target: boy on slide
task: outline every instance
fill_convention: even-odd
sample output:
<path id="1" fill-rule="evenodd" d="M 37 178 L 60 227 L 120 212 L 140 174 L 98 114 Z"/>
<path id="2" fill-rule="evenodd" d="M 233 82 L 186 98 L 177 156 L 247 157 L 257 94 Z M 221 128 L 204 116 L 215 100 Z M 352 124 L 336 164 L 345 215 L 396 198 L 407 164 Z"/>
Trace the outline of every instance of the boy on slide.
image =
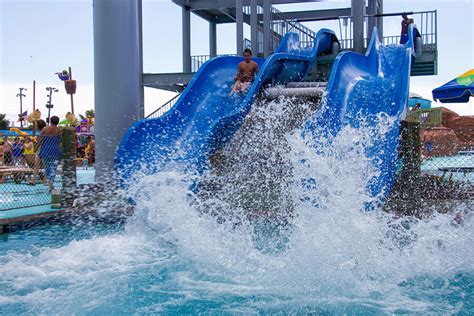
<path id="1" fill-rule="evenodd" d="M 250 87 L 254 80 L 257 73 L 258 75 L 259 68 L 257 63 L 252 60 L 252 53 L 250 49 L 246 48 L 243 52 L 244 57 L 244 61 L 239 63 L 238 68 L 237 74 L 235 78 L 235 82 L 232 88 L 231 95 L 238 93 L 244 92 Z"/>

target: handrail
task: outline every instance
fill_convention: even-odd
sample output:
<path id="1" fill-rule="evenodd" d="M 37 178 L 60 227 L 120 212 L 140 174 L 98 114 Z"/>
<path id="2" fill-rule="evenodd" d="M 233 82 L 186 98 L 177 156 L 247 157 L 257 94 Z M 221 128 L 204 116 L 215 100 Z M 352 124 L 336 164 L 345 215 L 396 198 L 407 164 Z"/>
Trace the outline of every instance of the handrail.
<path id="1" fill-rule="evenodd" d="M 179 98 L 181 94 L 178 94 L 162 105 L 160 106 L 154 111 L 144 118 L 146 118 L 146 119 L 159 117 L 160 116 L 172 108 L 172 107 L 176 102 L 178 98 Z"/>
<path id="2" fill-rule="evenodd" d="M 415 24 L 418 15 L 420 24 L 419 30 L 423 45 L 423 51 L 437 51 L 437 10 L 432 11 L 401 12 L 395 13 L 389 13 L 369 15 L 365 15 L 366 23 L 368 23 L 368 19 L 378 17 L 387 18 L 400 16 L 403 12 L 415 16 Z M 342 50 L 351 50 L 353 47 L 352 16 L 342 16 L 340 17 L 325 18 L 325 20 L 339 20 L 339 40 Z M 301 23 L 286 20 L 282 18 L 279 20 L 272 20 L 273 24 L 286 23 L 293 25 L 300 31 L 300 41 L 305 43 L 310 47 L 315 36 L 308 34 L 308 41 L 301 36 L 304 30 L 298 27 Z M 197 71 L 201 65 L 210 58 L 209 55 L 192 56 L 192 63 L 193 71 Z M 396 34 L 389 34 L 381 38 L 381 42 L 386 45 L 394 44 L 398 44 L 400 39 L 400 33 Z M 246 6 L 243 11 L 247 14 L 250 14 L 250 6 Z M 263 51 L 263 42 L 258 42 L 259 51 Z M 273 44 L 278 44 L 278 39 L 272 35 Z M 257 6 L 257 12 L 259 15 L 262 11 L 260 6 Z M 280 11 L 274 9 L 276 15 Z M 277 30 L 273 29 L 273 33 L 278 33 Z M 364 38 L 366 44 L 368 42 L 367 38 Z M 246 40 L 246 46 L 250 41 Z M 285 28 L 281 28 L 282 33 Z M 313 33 L 313 30 L 307 29 Z M 291 31 L 286 29 L 285 32 Z"/>
<path id="3" fill-rule="evenodd" d="M 288 20 L 281 16 L 282 12 L 272 6 L 271 9 L 271 18 L 270 27 L 273 32 L 272 41 L 272 45 L 274 49 L 278 45 L 280 40 L 287 32 L 291 31 L 297 33 L 300 37 L 301 40 L 307 39 L 307 42 L 311 43 L 314 39 L 316 35 L 314 31 L 300 23 L 294 20 Z M 251 6 L 244 6 L 243 10 L 245 14 L 250 15 L 251 13 Z M 257 5 L 257 14 L 262 14 L 263 10 L 261 6 Z M 258 42 L 259 51 L 263 51 L 260 48 L 262 43 Z"/>
<path id="4" fill-rule="evenodd" d="M 430 127 L 437 127 L 442 126 L 442 108 L 430 108 L 428 109 L 421 109 L 410 112 L 407 116 L 405 120 L 409 122 L 416 122 L 420 123 L 423 128 Z"/>
<path id="5" fill-rule="evenodd" d="M 302 24 L 296 21 L 291 20 L 287 20 L 281 16 L 281 14 L 282 12 L 277 9 L 273 7 L 272 8 L 272 13 L 278 16 L 280 19 L 288 24 L 292 25 L 292 27 L 309 36 L 313 39 L 315 38 L 316 32 L 315 32 Z"/>

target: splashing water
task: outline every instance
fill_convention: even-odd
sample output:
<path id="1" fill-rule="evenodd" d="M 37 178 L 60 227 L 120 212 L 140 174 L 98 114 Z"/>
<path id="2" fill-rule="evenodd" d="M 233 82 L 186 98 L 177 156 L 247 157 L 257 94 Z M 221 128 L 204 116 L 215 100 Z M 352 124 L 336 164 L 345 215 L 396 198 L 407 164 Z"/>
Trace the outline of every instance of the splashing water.
<path id="1" fill-rule="evenodd" d="M 365 212 L 364 205 L 372 199 L 367 192 L 369 181 L 379 173 L 364 153 L 374 131 L 363 126 L 357 129 L 346 127 L 334 138 L 313 140 L 301 137 L 301 131 L 286 128 L 288 107 L 305 106 L 285 99 L 262 104 L 251 114 L 248 122 L 220 156 L 222 163 L 199 179 L 176 170 L 144 177 L 126 194 L 133 194 L 137 203 L 134 216 L 123 226 L 91 226 L 79 229 L 72 226 L 53 226 L 0 236 L 0 304 L 2 313 L 84 314 L 97 313 L 197 313 L 201 312 L 258 313 L 403 313 L 468 314 L 474 311 L 474 279 L 473 220 L 469 213 L 472 203 L 451 206 L 466 215 L 461 223 L 456 222 L 452 214 L 438 214 L 423 220 L 409 217 L 397 218 L 380 210 Z M 382 133 L 391 122 L 389 117 L 381 116 L 377 132 Z M 189 183 L 199 181 L 201 191 L 190 192 Z"/>

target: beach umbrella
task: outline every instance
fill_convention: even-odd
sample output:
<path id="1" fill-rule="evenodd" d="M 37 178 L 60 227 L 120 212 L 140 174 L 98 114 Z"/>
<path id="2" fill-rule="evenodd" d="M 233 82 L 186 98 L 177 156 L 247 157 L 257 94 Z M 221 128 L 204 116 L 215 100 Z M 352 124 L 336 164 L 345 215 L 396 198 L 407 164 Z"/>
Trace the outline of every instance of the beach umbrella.
<path id="1" fill-rule="evenodd" d="M 474 69 L 472 69 L 459 76 L 445 84 L 437 88 L 432 91 L 433 99 L 438 100 L 443 103 L 465 103 L 469 102 L 469 98 L 474 95 Z"/>

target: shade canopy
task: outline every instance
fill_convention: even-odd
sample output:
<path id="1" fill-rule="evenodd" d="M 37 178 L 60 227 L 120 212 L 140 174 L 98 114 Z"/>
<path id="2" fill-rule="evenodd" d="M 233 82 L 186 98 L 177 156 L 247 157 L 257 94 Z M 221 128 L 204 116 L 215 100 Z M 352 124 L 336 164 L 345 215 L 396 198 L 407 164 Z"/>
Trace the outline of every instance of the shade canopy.
<path id="1" fill-rule="evenodd" d="M 432 91 L 433 99 L 438 100 L 443 103 L 465 103 L 469 102 L 469 98 L 474 95 L 474 69 L 472 69 L 452 80 L 445 84 L 437 88 Z"/>
<path id="2" fill-rule="evenodd" d="M 431 101 L 423 98 L 410 97 L 408 100 L 408 106 L 411 108 L 418 106 L 419 109 L 427 109 L 431 108 Z"/>

